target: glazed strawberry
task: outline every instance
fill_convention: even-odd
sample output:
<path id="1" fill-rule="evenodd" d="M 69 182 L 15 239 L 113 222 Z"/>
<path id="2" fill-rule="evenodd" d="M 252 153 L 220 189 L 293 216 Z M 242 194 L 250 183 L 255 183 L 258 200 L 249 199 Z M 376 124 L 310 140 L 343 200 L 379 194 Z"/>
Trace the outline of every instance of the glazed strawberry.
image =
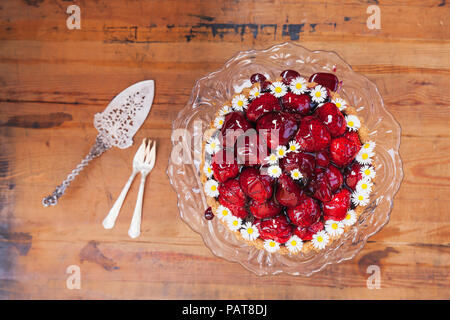
<path id="1" fill-rule="evenodd" d="M 327 202 L 331 200 L 332 198 L 332 191 L 326 174 L 324 170 L 315 173 L 313 177 L 311 179 L 307 187 L 307 190 L 311 193 L 313 197 L 323 202 Z"/>
<path id="2" fill-rule="evenodd" d="M 323 105 L 316 110 L 315 114 L 325 125 L 333 138 L 341 135 L 345 133 L 346 127 L 346 121 L 343 115 L 339 109 L 338 109 L 334 103 L 328 102 Z"/>
<path id="3" fill-rule="evenodd" d="M 333 193 L 335 192 L 342 186 L 343 182 L 343 176 L 340 170 L 336 167 L 332 165 L 330 165 L 325 169 L 325 174 L 328 180 L 328 183 Z"/>
<path id="4" fill-rule="evenodd" d="M 243 169 L 239 178 L 239 181 L 241 188 L 246 195 L 255 200 L 259 202 L 264 202 L 272 196 L 273 192 L 273 180 L 270 176 L 266 175 L 261 175 L 258 169 L 251 167 L 247 167 Z"/>
<path id="5" fill-rule="evenodd" d="M 298 206 L 304 197 L 304 193 L 300 186 L 296 183 L 284 172 L 278 179 L 277 190 L 275 196 L 278 203 L 284 206 L 289 207 L 294 207 Z"/>
<path id="6" fill-rule="evenodd" d="M 219 182 L 224 182 L 232 178 L 236 177 L 239 173 L 239 168 L 237 163 L 232 152 L 226 151 L 226 149 L 222 149 L 215 154 L 212 158 L 211 164 L 213 171 L 214 178 Z"/>
<path id="7" fill-rule="evenodd" d="M 291 92 L 286 93 L 281 99 L 282 104 L 285 110 L 288 111 L 297 113 L 300 115 L 307 115 L 311 110 L 311 99 L 309 95 L 305 94 L 297 95 Z"/>
<path id="8" fill-rule="evenodd" d="M 246 201 L 246 197 L 242 189 L 238 180 L 232 179 L 231 179 L 219 185 L 219 191 L 220 197 L 224 197 L 222 198 L 229 203 L 236 204 L 234 205 L 240 206 L 244 206 Z"/>
<path id="9" fill-rule="evenodd" d="M 243 112 L 231 112 L 225 116 L 225 120 L 221 130 L 222 135 L 221 140 L 224 147 L 229 143 L 234 146 L 234 144 L 238 136 L 247 131 L 247 130 L 252 128 L 252 124 L 247 120 Z"/>
<path id="10" fill-rule="evenodd" d="M 282 208 L 282 206 L 276 203 L 272 200 L 269 200 L 265 202 L 260 202 L 253 200 L 251 200 L 249 204 L 249 209 L 253 216 L 259 219 L 263 219 L 272 218 L 276 216 L 281 212 Z"/>
<path id="11" fill-rule="evenodd" d="M 326 148 L 330 143 L 331 137 L 329 131 L 321 121 L 314 117 L 306 117 L 300 122 L 300 126 L 295 138 L 299 144 L 301 149 L 308 152 L 313 152 L 321 150 Z"/>
<path id="12" fill-rule="evenodd" d="M 266 81 L 266 77 L 263 75 L 259 73 L 258 73 L 251 75 L 250 80 L 252 84 L 257 83 L 257 82 L 261 84 L 265 81 Z"/>
<path id="13" fill-rule="evenodd" d="M 356 156 L 360 148 L 360 145 L 344 137 L 339 137 L 332 140 L 330 146 L 330 151 L 331 159 L 337 166 L 343 167 L 351 163 Z"/>
<path id="14" fill-rule="evenodd" d="M 355 190 L 357 183 L 362 179 L 361 166 L 359 163 L 356 162 L 348 168 L 347 166 L 344 172 L 345 176 L 345 182 L 347 186 L 353 190 Z"/>
<path id="15" fill-rule="evenodd" d="M 267 144 L 262 136 L 260 136 L 255 130 L 251 129 L 244 135 L 242 135 L 237 138 L 235 146 L 235 150 L 238 164 L 253 165 L 257 165 L 262 163 L 265 158 L 269 155 Z"/>
<path id="16" fill-rule="evenodd" d="M 281 107 L 279 102 L 277 98 L 271 94 L 266 93 L 255 99 L 250 103 L 246 111 L 247 119 L 251 121 L 256 122 L 260 117 L 269 112 L 274 111 L 280 111 Z"/>
<path id="17" fill-rule="evenodd" d="M 354 131 L 346 131 L 343 136 L 344 137 L 354 142 L 356 145 L 361 146 L 361 141 L 360 141 L 358 133 Z M 360 148 L 359 146 L 358 150 L 358 152 Z"/>
<path id="18" fill-rule="evenodd" d="M 280 75 L 283 79 L 282 80 L 284 84 L 289 85 L 291 81 L 295 78 L 300 77 L 300 75 L 297 71 L 293 70 L 283 70 Z"/>
<path id="19" fill-rule="evenodd" d="M 338 89 L 339 81 L 337 77 L 333 74 L 329 73 L 316 73 L 312 75 L 311 75 L 309 79 L 309 82 L 314 82 L 323 86 L 334 92 Z"/>
<path id="20" fill-rule="evenodd" d="M 316 233 L 324 229 L 324 225 L 323 222 L 319 221 L 307 227 L 298 227 L 294 229 L 294 234 L 296 235 L 304 241 L 311 240 L 312 240 L 312 236 Z"/>
<path id="21" fill-rule="evenodd" d="M 330 156 L 329 151 L 325 149 L 325 150 L 318 151 L 315 155 L 315 163 L 317 167 L 328 167 L 328 166 L 330 162 Z"/>
<path id="22" fill-rule="evenodd" d="M 334 194 L 331 201 L 323 203 L 324 220 L 330 219 L 338 221 L 344 219 L 350 206 L 350 198 L 351 194 L 349 190 L 345 189 L 341 189 L 338 193 Z"/>
<path id="23" fill-rule="evenodd" d="M 289 172 L 295 169 L 299 169 L 303 175 L 305 179 L 309 179 L 313 173 L 315 166 L 315 160 L 314 156 L 306 153 L 300 152 L 294 153 L 296 152 L 290 152 L 284 157 L 280 160 L 280 166 L 285 172 Z"/>
<path id="24" fill-rule="evenodd" d="M 270 239 L 282 244 L 288 241 L 292 234 L 292 228 L 284 215 L 281 214 L 274 218 L 264 220 L 256 219 L 254 223 L 258 229 L 260 234 L 260 237 L 264 240 Z"/>
<path id="25" fill-rule="evenodd" d="M 242 219 L 246 218 L 248 216 L 248 212 L 246 208 L 245 207 L 241 205 L 237 205 L 233 203 L 228 202 L 221 194 L 219 197 L 219 203 L 224 206 L 231 210 L 231 211 L 233 215 Z"/>
<path id="26" fill-rule="evenodd" d="M 284 112 L 270 112 L 259 118 L 256 125 L 256 130 L 257 128 L 259 134 L 264 136 L 267 142 L 268 148 L 275 149 L 279 145 L 283 145 L 287 144 L 290 139 L 294 136 L 297 131 L 298 127 L 297 122 L 295 118 L 292 114 Z"/>
<path id="27" fill-rule="evenodd" d="M 265 92 L 270 91 L 270 87 L 272 83 L 272 82 L 266 80 L 261 83 L 261 92 Z"/>
<path id="28" fill-rule="evenodd" d="M 319 220 L 321 215 L 321 211 L 318 202 L 314 199 L 310 197 L 305 196 L 303 201 L 297 206 L 292 208 L 288 208 L 286 211 L 289 218 L 291 222 L 297 226 L 303 227 L 307 227 L 313 224 Z"/>

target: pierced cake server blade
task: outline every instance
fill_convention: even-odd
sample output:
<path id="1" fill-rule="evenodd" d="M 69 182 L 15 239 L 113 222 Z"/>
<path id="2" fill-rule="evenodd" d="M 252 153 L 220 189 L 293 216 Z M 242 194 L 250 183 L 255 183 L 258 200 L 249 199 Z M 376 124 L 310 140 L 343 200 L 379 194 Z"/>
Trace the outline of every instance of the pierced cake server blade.
<path id="1" fill-rule="evenodd" d="M 66 189 L 79 173 L 88 165 L 91 160 L 99 156 L 105 151 L 114 146 L 123 149 L 130 147 L 133 143 L 132 139 L 134 135 L 144 122 L 152 106 L 154 95 L 154 80 L 146 80 L 135 84 L 129 87 L 117 95 L 108 105 L 102 113 L 97 113 L 94 117 L 94 125 L 99 133 L 92 148 L 89 153 L 81 162 L 54 191 L 51 195 L 43 198 L 42 203 L 45 207 L 57 204 L 59 198 L 65 193 Z"/>

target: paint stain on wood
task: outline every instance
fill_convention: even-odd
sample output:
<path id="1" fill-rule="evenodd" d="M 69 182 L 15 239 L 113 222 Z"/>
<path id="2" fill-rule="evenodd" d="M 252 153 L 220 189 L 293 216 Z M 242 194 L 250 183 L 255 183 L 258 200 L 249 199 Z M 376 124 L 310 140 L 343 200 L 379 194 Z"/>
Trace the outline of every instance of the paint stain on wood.
<path id="1" fill-rule="evenodd" d="M 11 247 L 15 248 L 19 254 L 23 256 L 27 255 L 31 247 L 32 243 L 32 237 L 29 233 L 19 232 L 12 232 L 7 228 L 3 226 L 0 226 L 0 246 L 4 248 Z"/>
<path id="2" fill-rule="evenodd" d="M 58 113 L 42 114 L 37 114 L 14 116 L 9 118 L 7 122 L 1 124 L 1 126 L 10 127 L 27 128 L 38 129 L 42 129 L 56 127 L 61 126 L 64 122 L 72 120 L 72 115 L 67 113 L 59 112 Z"/>
<path id="3" fill-rule="evenodd" d="M 38 7 L 45 1 L 43 0 L 24 0 L 25 3 L 30 6 Z"/>
<path id="4" fill-rule="evenodd" d="M 118 270 L 119 268 L 113 260 L 107 257 L 99 250 L 98 246 L 98 242 L 94 240 L 91 240 L 83 247 L 79 254 L 80 262 L 86 261 L 94 263 L 99 265 L 108 271 Z"/>
<path id="5" fill-rule="evenodd" d="M 399 253 L 399 251 L 391 247 L 387 247 L 383 250 L 378 250 L 370 252 L 364 255 L 358 262 L 359 271 L 364 274 L 366 274 L 367 267 L 371 265 L 374 265 L 381 266 L 381 260 L 389 256 L 390 254 Z"/>

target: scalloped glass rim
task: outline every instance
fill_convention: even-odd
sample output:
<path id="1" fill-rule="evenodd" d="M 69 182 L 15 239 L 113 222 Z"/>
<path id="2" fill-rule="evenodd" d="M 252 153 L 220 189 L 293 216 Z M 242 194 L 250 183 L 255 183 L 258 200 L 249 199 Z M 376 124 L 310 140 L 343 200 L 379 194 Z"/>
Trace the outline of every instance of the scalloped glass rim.
<path id="1" fill-rule="evenodd" d="M 199 162 L 194 160 L 192 164 L 179 163 L 170 157 L 167 172 L 170 182 L 177 193 L 180 216 L 193 230 L 201 235 L 206 245 L 214 254 L 227 260 L 239 263 L 247 269 L 259 275 L 277 274 L 283 272 L 293 275 L 303 275 L 308 276 L 323 269 L 326 265 L 351 259 L 362 249 L 369 237 L 376 233 L 388 222 L 393 203 L 393 198 L 400 186 L 403 176 L 402 164 L 399 154 L 401 128 L 394 118 L 385 108 L 381 97 L 375 84 L 362 75 L 355 73 L 349 65 L 336 53 L 327 51 L 311 51 L 301 46 L 289 42 L 273 46 L 265 50 L 252 50 L 240 52 L 227 62 L 222 69 L 211 73 L 197 81 L 192 91 L 190 99 L 185 108 L 181 110 L 173 123 L 173 130 L 186 129 L 193 134 L 193 140 L 204 132 L 194 132 L 193 122 L 201 120 L 203 124 L 203 131 L 207 128 L 221 104 L 231 99 L 236 87 L 242 85 L 254 72 L 265 73 L 273 80 L 284 69 L 294 69 L 307 76 L 316 72 L 334 72 L 343 83 L 339 94 L 355 108 L 369 130 L 370 139 L 377 143 L 374 165 L 377 173 L 376 184 L 371 196 L 371 201 L 352 228 L 319 252 L 289 256 L 259 250 L 239 240 L 216 219 L 209 221 L 204 218 L 204 211 L 207 207 L 206 200 L 200 180 Z M 190 159 L 198 159 L 199 151 L 188 147 Z"/>

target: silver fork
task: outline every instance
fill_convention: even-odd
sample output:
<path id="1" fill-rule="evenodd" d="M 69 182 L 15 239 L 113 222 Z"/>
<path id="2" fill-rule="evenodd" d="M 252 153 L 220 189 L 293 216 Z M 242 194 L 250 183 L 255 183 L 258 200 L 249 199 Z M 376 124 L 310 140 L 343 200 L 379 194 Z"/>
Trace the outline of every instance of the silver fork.
<path id="1" fill-rule="evenodd" d="M 133 170 L 130 176 L 113 206 L 104 220 L 102 224 L 105 229 L 110 229 L 114 227 L 117 218 L 123 204 L 124 200 L 135 177 L 139 173 L 139 169 L 138 167 L 145 155 L 146 143 L 146 139 L 144 138 L 133 159 Z"/>
<path id="2" fill-rule="evenodd" d="M 131 238 L 135 238 L 140 235 L 140 231 L 142 212 L 142 203 L 145 185 L 146 178 L 153 168 L 155 163 L 156 153 L 156 141 L 152 141 L 148 139 L 145 150 L 144 157 L 140 159 L 137 167 L 141 174 L 141 178 L 139 190 L 135 208 L 129 230 L 128 234 Z"/>

